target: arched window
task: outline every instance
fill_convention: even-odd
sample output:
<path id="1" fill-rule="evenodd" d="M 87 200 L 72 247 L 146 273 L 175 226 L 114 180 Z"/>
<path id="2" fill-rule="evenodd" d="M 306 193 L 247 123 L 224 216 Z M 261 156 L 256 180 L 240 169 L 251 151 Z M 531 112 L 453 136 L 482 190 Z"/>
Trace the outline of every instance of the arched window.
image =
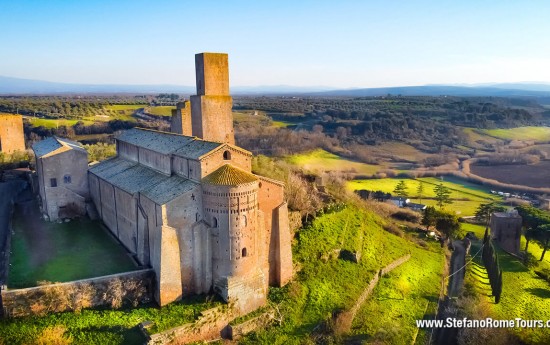
<path id="1" fill-rule="evenodd" d="M 196 213 L 196 221 L 198 222 L 200 220 L 200 216 L 199 213 Z"/>
<path id="2" fill-rule="evenodd" d="M 217 228 L 218 226 L 218 221 L 216 217 L 213 217 L 213 219 L 212 223 L 214 228 Z"/>
<path id="3" fill-rule="evenodd" d="M 247 250 L 248 249 L 244 248 L 242 250 L 242 255 L 240 256 L 245 257 L 247 256 Z"/>
<path id="4" fill-rule="evenodd" d="M 70 184 L 71 182 L 71 176 L 69 175 L 65 175 L 64 178 L 64 183 L 66 184 Z"/>
<path id="5" fill-rule="evenodd" d="M 231 159 L 231 155 L 230 151 L 226 150 L 227 151 L 224 151 L 223 155 L 223 159 L 225 160 L 229 160 Z"/>
<path id="6" fill-rule="evenodd" d="M 243 217 L 244 226 L 247 226 L 247 218 L 248 217 L 244 216 Z"/>

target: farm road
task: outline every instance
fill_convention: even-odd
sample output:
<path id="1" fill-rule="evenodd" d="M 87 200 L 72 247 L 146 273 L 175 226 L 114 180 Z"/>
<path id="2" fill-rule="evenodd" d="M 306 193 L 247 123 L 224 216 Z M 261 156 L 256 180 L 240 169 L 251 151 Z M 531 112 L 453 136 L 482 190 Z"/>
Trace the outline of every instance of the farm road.
<path id="1" fill-rule="evenodd" d="M 27 182 L 20 180 L 14 180 L 0 183 L 0 284 L 6 284 L 7 277 L 10 246 L 9 240 L 10 238 L 10 226 L 12 209 L 14 200 L 19 193 L 27 186 Z"/>

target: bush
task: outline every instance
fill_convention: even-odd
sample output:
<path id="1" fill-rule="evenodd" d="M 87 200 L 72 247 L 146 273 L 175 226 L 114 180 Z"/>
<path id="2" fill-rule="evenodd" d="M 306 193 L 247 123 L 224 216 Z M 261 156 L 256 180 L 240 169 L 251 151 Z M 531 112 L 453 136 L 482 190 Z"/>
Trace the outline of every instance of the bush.
<path id="1" fill-rule="evenodd" d="M 397 225 L 393 223 L 391 223 L 383 225 L 383 229 L 388 232 L 400 237 L 402 237 L 404 236 L 403 232 Z"/>
<path id="2" fill-rule="evenodd" d="M 419 213 L 413 211 L 405 210 L 399 210 L 391 215 L 391 217 L 398 220 L 416 223 L 420 222 L 421 217 Z"/>

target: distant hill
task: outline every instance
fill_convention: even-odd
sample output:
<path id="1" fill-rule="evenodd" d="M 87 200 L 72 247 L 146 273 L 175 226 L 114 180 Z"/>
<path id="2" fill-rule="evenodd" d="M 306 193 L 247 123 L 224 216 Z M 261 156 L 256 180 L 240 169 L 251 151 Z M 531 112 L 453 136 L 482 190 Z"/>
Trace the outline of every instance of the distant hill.
<path id="1" fill-rule="evenodd" d="M 413 96 L 483 96 L 506 97 L 550 97 L 550 85 L 545 85 L 547 90 L 542 89 L 541 85 L 537 86 L 537 90 L 523 89 L 506 88 L 503 83 L 501 86 L 481 87 L 483 86 L 454 86 L 438 85 L 416 86 L 376 88 L 336 90 L 308 93 L 308 95 L 317 96 L 340 96 L 359 97 L 392 95 Z"/>
<path id="2" fill-rule="evenodd" d="M 51 82 L 38 80 L 24 79 L 0 76 L 0 94 L 51 94 L 74 93 L 168 93 L 172 92 L 177 93 L 191 94 L 195 92 L 195 88 L 190 86 L 168 85 L 134 85 L 100 84 L 78 84 Z"/>
<path id="3" fill-rule="evenodd" d="M 485 96 L 508 97 L 550 97 L 550 84 L 538 83 L 504 83 L 502 84 L 456 85 L 433 85 L 352 89 L 331 89 L 327 87 L 300 87 L 284 85 L 266 86 L 239 86 L 230 88 L 233 94 L 268 95 L 296 95 L 319 96 L 347 96 L 351 97 L 382 96 L 387 94 L 409 96 Z M 53 82 L 0 76 L 0 94 L 52 94 L 75 93 L 170 93 L 195 94 L 195 87 L 190 86 L 165 84 L 157 85 L 93 84 L 77 84 Z"/>

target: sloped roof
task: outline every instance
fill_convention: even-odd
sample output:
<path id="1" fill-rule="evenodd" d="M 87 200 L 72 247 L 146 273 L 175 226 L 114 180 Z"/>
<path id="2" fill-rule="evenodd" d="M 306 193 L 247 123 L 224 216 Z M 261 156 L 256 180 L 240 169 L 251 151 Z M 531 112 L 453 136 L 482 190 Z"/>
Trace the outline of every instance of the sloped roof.
<path id="1" fill-rule="evenodd" d="M 123 131 L 119 135 L 115 136 L 117 140 L 129 143 L 136 146 L 141 147 L 164 154 L 172 153 L 195 139 L 194 137 L 185 136 L 173 133 L 157 131 L 139 128 L 135 128 Z"/>
<path id="2" fill-rule="evenodd" d="M 197 183 L 190 180 L 175 175 L 171 176 L 167 176 L 145 166 L 120 158 L 116 157 L 102 162 L 91 167 L 88 171 L 95 175 L 121 189 L 131 194 L 140 192 L 159 205 L 163 205 L 195 187 Z"/>
<path id="3" fill-rule="evenodd" d="M 227 163 L 202 179 L 202 182 L 215 185 L 236 186 L 242 184 L 251 183 L 259 180 L 258 178 L 252 174 L 233 166 Z"/>
<path id="4" fill-rule="evenodd" d="M 87 152 L 80 143 L 63 138 L 55 137 L 49 137 L 37 143 L 33 144 L 32 148 L 34 152 L 36 157 L 45 157 L 70 150 L 77 150 L 83 152 Z"/>
<path id="5" fill-rule="evenodd" d="M 187 158 L 198 159 L 204 155 L 224 145 L 224 144 L 220 143 L 207 141 L 196 138 L 182 147 L 173 152 L 175 155 Z"/>

